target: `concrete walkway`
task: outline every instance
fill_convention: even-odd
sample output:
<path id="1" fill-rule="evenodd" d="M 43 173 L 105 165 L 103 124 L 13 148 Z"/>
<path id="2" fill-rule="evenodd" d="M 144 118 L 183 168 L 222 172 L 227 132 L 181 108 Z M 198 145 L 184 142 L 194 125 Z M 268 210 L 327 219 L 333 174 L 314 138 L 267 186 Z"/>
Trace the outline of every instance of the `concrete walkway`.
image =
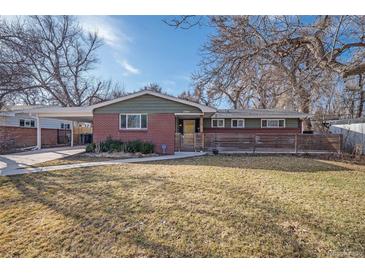
<path id="1" fill-rule="evenodd" d="M 205 152 L 177 152 L 173 155 L 159 156 L 154 157 L 138 158 L 125 159 L 105 161 L 74 164 L 61 165 L 55 166 L 40 167 L 34 168 L 12 169 L 8 169 L 1 171 L 0 175 L 4 176 L 13 175 L 25 174 L 50 171 L 70 169 L 74 168 L 89 167 L 108 165 L 114 165 L 126 163 L 135 163 L 155 161 L 170 160 L 180 159 L 185 158 L 202 156 L 206 154 Z"/>
<path id="2" fill-rule="evenodd" d="M 84 152 L 85 150 L 84 146 L 80 146 L 76 147 L 61 147 L 45 149 L 29 151 L 11 154 L 5 155 L 0 155 L 0 176 L 12 170 L 16 170 L 20 168 L 25 168 L 30 167 L 36 164 L 44 162 L 58 159 L 77 154 Z"/>

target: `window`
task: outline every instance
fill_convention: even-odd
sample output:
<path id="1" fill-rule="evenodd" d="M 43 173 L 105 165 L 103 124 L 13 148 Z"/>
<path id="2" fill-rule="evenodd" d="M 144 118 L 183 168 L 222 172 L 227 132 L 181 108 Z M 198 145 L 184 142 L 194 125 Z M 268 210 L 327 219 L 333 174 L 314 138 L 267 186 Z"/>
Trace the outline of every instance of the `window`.
<path id="1" fill-rule="evenodd" d="M 35 120 L 31 119 L 20 119 L 19 122 L 19 126 L 22 127 L 35 127 Z"/>
<path id="2" fill-rule="evenodd" d="M 211 122 L 211 127 L 214 128 L 224 128 L 224 119 L 212 119 Z"/>
<path id="3" fill-rule="evenodd" d="M 284 128 L 285 126 L 285 120 L 283 119 L 262 119 L 261 122 L 261 127 L 264 128 Z"/>
<path id="4" fill-rule="evenodd" d="M 69 130 L 70 128 L 70 124 L 66 123 L 61 123 L 61 129 L 65 129 Z"/>
<path id="5" fill-rule="evenodd" d="M 147 129 L 147 114 L 120 114 L 120 128 L 123 129 Z"/>
<path id="6" fill-rule="evenodd" d="M 244 128 L 245 126 L 244 119 L 232 119 L 231 122 L 231 127 L 234 128 Z"/>

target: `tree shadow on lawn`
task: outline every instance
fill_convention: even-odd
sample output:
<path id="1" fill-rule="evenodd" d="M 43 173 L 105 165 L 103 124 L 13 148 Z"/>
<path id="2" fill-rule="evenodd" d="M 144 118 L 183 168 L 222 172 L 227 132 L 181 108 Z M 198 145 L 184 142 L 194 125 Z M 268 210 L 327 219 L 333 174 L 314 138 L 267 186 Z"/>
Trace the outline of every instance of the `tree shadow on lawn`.
<path id="1" fill-rule="evenodd" d="M 79 174 L 70 175 L 65 182 L 58 182 L 57 177 L 37 175 L 24 177 L 16 176 L 8 177 L 9 181 L 24 197 L 24 201 L 18 201 L 18 206 L 26 206 L 25 202 L 34 202 L 40 204 L 65 217 L 70 225 L 63 233 L 56 235 L 48 235 L 53 256 L 80 257 L 119 257 L 123 255 L 129 257 L 239 257 L 247 256 L 262 257 L 316 257 L 320 255 L 315 243 L 304 241 L 298 237 L 293 229 L 278 224 L 283 220 L 289 221 L 299 219 L 305 222 L 306 226 L 321 230 L 332 226 L 334 235 L 340 235 L 344 232 L 302 210 L 290 214 L 284 206 L 265 199 L 246 189 L 229 194 L 222 189 L 215 194 L 217 198 L 240 200 L 249 196 L 246 206 L 247 210 L 254 210 L 258 214 L 248 214 L 244 210 L 238 211 L 231 208 L 221 209 L 213 202 L 209 201 L 209 208 L 203 206 L 202 201 L 198 202 L 186 193 L 184 187 L 177 190 L 170 187 L 176 182 L 163 177 L 149 174 L 131 177 L 110 178 L 99 169 L 93 169 L 94 177 L 85 184 Z M 238 243 L 231 242 L 235 247 L 222 247 L 223 243 L 220 234 L 226 230 L 230 230 L 233 238 L 242 241 Z M 39 257 L 50 256 L 40 250 Z M 208 221 L 213 225 L 209 230 L 205 225 Z M 109 180 L 118 183 L 102 185 Z M 212 249 L 204 245 L 206 241 L 210 242 Z M 115 251 L 130 247 L 131 251 Z M 251 235 L 256 235 L 253 242 L 251 247 Z M 20 257 L 25 250 L 18 250 Z M 161 224 L 162 219 L 166 220 L 166 225 Z M 158 181 L 166 186 L 156 185 Z M 32 246 L 38 246 L 33 241 Z M 176 202 L 182 200 L 183 204 Z"/>
<path id="2" fill-rule="evenodd" d="M 212 166 L 233 168 L 252 169 L 268 170 L 290 172 L 306 172 L 310 173 L 312 172 L 335 171 L 347 171 L 352 170 L 336 162 L 331 162 L 307 158 L 303 158 L 295 156 L 273 156 L 251 155 L 247 156 L 239 155 L 229 156 L 219 155 L 215 156 L 209 155 L 210 156 L 205 156 L 190 158 L 172 160 L 155 162 L 147 162 L 143 164 L 179 165 L 200 166 Z"/>
<path id="3" fill-rule="evenodd" d="M 54 247 L 59 247 L 58 253 L 63 249 L 68 253 L 67 257 L 103 257 L 116 256 L 116 254 L 109 253 L 118 237 L 123 237 L 124 243 L 146 249 L 148 254 L 167 257 L 171 254 L 180 257 L 187 257 L 187 254 L 180 253 L 169 246 L 151 241 L 138 229 L 128 229 L 141 221 L 136 206 L 128 196 L 116 196 L 113 192 L 114 189 L 107 185 L 103 188 L 94 189 L 91 185 L 113 179 L 115 182 L 115 177 L 109 177 L 99 173 L 92 177 L 95 179 L 78 184 L 79 176 L 71 176 L 67 182 L 61 183 L 56 180 L 49 181 L 49 176 L 30 176 L 23 178 L 16 176 L 9 177 L 10 181 L 23 196 L 23 199 L 13 199 L 5 200 L 0 203 L 0 207 L 5 209 L 6 207 L 24 204 L 26 202 L 34 202 L 43 205 L 52 210 L 62 215 L 67 219 L 72 221 L 75 225 L 70 231 L 68 235 L 61 235 L 58 239 L 54 238 L 49 239 Z M 137 184 L 151 182 L 151 180 L 166 180 L 166 178 L 132 177 L 127 180 L 124 177 L 119 187 L 125 189 L 126 193 L 131 188 Z M 81 233 L 86 237 L 81 241 L 83 246 L 79 246 L 78 242 L 70 244 L 70 246 L 64 246 L 65 241 L 69 243 L 73 237 L 77 237 Z M 145 213 L 151 212 L 154 210 L 145 205 L 143 209 Z M 79 254 L 78 251 L 82 250 L 87 253 Z M 40 253 L 41 258 L 48 255 Z M 96 233 L 90 235 L 90 230 Z M 56 174 L 61 178 L 64 177 L 60 174 Z"/>

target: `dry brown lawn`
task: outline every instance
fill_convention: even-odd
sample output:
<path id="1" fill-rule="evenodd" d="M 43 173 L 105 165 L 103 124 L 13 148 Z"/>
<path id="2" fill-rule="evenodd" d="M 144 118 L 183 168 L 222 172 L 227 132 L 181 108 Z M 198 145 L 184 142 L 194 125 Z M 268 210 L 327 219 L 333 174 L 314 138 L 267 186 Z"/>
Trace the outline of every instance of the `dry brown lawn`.
<path id="1" fill-rule="evenodd" d="M 74 169 L 20 176 L 0 177 L 0 257 L 6 257 L 365 257 L 365 168 L 355 165 L 295 157 L 243 156 L 207 156 L 198 158 L 173 161 Z"/>
<path id="2" fill-rule="evenodd" d="M 78 154 L 57 159 L 39 163 L 33 165 L 30 167 L 39 167 L 54 166 L 58 165 L 75 164 L 90 162 L 97 162 L 104 161 L 117 160 L 118 158 L 104 157 L 94 157 L 85 155 L 85 153 L 80 153 L 82 154 Z M 120 159 L 126 159 L 124 158 L 119 158 Z"/>

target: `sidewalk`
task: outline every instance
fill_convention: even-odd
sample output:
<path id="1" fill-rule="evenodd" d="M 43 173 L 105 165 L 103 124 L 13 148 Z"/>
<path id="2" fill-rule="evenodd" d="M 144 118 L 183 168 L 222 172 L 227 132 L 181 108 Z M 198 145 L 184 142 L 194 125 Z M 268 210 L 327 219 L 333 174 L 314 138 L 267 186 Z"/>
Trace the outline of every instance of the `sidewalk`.
<path id="1" fill-rule="evenodd" d="M 157 161 L 168 160 L 172 160 L 185 158 L 202 156 L 206 154 L 205 152 L 177 152 L 173 155 L 159 156 L 154 157 L 138 158 L 125 159 L 117 160 L 105 161 L 84 163 L 63 165 L 32 168 L 5 169 L 0 171 L 0 175 L 4 176 L 13 175 L 27 174 L 34 173 L 51 171 L 62 170 L 75 168 L 90 167 L 108 165 L 114 165 L 126 163 L 135 163 Z"/>
<path id="2" fill-rule="evenodd" d="M 85 151 L 85 146 L 78 146 L 73 148 L 69 147 L 45 148 L 46 149 L 26 151 L 12 154 L 0 155 L 0 175 L 11 170 L 15 170 L 15 169 L 31 167 L 37 164 L 70 156 L 81 153 Z"/>

